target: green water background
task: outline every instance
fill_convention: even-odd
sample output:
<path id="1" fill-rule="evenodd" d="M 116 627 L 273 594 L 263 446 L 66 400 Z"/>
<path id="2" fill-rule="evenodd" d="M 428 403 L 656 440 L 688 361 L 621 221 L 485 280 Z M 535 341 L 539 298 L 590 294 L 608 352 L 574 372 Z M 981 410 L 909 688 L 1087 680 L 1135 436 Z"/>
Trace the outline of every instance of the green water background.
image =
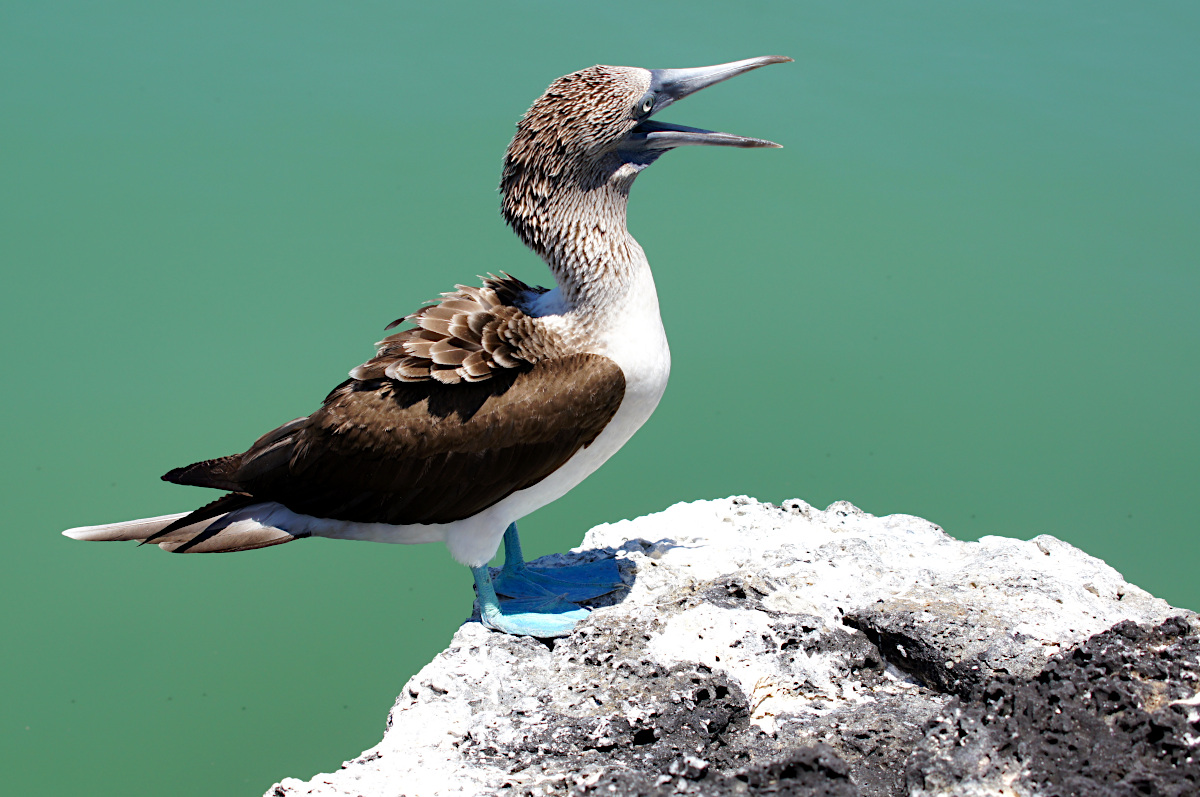
<path id="1" fill-rule="evenodd" d="M 229 557 L 174 557 L 129 545 L 83 545 L 58 536 L 61 528 L 189 509 L 207 497 L 157 480 L 171 466 L 241 450 L 261 432 L 314 408 L 326 391 L 367 356 L 385 324 L 460 281 L 501 269 L 538 283 L 549 275 L 500 222 L 495 191 L 503 149 L 520 114 L 553 77 L 595 63 L 688 67 L 777 52 L 795 57 L 679 103 L 663 119 L 778 140 L 783 151 L 686 150 L 668 155 L 638 180 L 629 224 L 655 267 L 675 366 L 660 411 L 614 460 L 578 489 L 522 525 L 530 555 L 570 548 L 591 525 L 659 510 L 678 501 L 746 493 L 765 500 L 851 501 L 872 513 L 927 516 L 958 537 L 1056 535 L 1109 562 L 1131 580 L 1177 605 L 1200 609 L 1196 507 L 1198 460 L 1200 6 L 1193 2 L 702 2 L 308 3 L 0 3 L 0 333 L 3 337 L 3 519 L 0 756 L 8 794 L 259 794 L 279 777 L 328 771 L 379 739 L 388 707 L 406 679 L 443 647 L 470 608 L 470 576 L 439 546 L 399 547 L 314 541 Z"/>

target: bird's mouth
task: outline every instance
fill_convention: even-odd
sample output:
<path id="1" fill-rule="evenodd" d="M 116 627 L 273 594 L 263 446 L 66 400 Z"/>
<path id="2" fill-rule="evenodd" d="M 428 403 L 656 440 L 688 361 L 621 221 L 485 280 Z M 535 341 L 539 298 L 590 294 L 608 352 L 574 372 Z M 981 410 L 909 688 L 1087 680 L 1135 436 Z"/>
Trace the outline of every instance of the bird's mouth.
<path id="1" fill-rule="evenodd" d="M 690 145 L 728 146 L 748 148 L 782 146 L 767 140 L 655 121 L 649 117 L 678 100 L 704 88 L 766 65 L 789 62 L 794 59 L 782 56 L 764 56 L 723 64 L 696 68 L 651 70 L 651 86 L 644 100 L 647 105 L 644 119 L 629 132 L 622 143 L 621 150 L 632 156 L 631 160 L 639 160 L 638 154 L 655 156 L 675 147 Z"/>

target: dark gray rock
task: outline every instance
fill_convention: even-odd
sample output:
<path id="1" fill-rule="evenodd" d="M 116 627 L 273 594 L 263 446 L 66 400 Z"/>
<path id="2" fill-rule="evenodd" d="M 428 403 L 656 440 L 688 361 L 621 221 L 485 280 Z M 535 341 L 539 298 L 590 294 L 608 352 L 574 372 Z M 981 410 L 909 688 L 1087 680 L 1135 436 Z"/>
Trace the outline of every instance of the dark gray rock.
<path id="1" fill-rule="evenodd" d="M 1002 784 L 1034 794 L 1068 797 L 1136 797 L 1143 794 L 1176 797 L 1200 794 L 1200 700 L 1200 638 L 1192 618 L 1174 617 L 1155 627 L 1124 622 L 1053 659 L 1032 679 L 1005 676 L 992 678 L 948 705 L 931 724 L 908 762 L 909 794 L 994 794 Z"/>

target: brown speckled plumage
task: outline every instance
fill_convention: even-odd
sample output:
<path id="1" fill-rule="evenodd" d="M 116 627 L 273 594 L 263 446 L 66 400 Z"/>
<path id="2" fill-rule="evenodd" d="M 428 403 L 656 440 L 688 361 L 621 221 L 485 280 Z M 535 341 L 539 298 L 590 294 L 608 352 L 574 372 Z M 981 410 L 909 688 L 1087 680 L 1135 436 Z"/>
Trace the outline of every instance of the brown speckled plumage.
<path id="1" fill-rule="evenodd" d="M 643 69 L 597 65 L 559 78 L 536 100 L 521 120 L 506 153 L 500 187 L 502 215 L 519 237 L 550 264 L 569 302 L 580 306 L 609 298 L 606 291 L 596 296 L 603 284 L 621 280 L 620 264 L 631 262 L 636 243 L 626 230 L 626 203 L 630 187 L 637 172 L 619 159 L 616 146 L 637 123 L 637 101 L 649 89 L 650 73 Z"/>
<path id="2" fill-rule="evenodd" d="M 388 378 L 411 383 L 431 379 L 447 384 L 486 380 L 497 369 L 505 369 L 538 362 L 562 353 L 557 336 L 536 329 L 536 320 L 524 313 L 519 304 L 546 291 L 545 287 L 532 287 L 509 275 L 484 279 L 482 288 L 458 285 L 456 291 L 442 294 L 441 299 L 393 323 L 389 328 L 403 322 L 413 323 L 416 327 L 398 332 L 378 342 L 376 356 L 349 372 L 352 378 L 360 380 Z"/>
<path id="3" fill-rule="evenodd" d="M 615 152 L 618 142 L 639 121 L 632 110 L 649 86 L 649 73 L 643 69 L 597 65 L 559 78 L 536 100 L 517 125 L 517 131 L 507 150 L 500 188 L 502 215 L 524 242 L 547 260 L 572 304 L 583 304 L 580 294 L 612 280 L 621 263 L 630 262 L 630 247 L 638 246 L 625 230 L 625 206 L 629 186 L 637 172 L 624 167 Z M 488 379 L 495 369 L 536 362 L 565 352 L 560 338 L 521 310 L 522 303 L 547 290 L 506 276 L 484 280 L 482 288 L 460 285 L 437 301 L 394 323 L 409 322 L 416 325 L 379 341 L 376 356 L 350 372 L 353 379 L 390 378 L 408 382 L 434 379 L 447 384 Z"/>

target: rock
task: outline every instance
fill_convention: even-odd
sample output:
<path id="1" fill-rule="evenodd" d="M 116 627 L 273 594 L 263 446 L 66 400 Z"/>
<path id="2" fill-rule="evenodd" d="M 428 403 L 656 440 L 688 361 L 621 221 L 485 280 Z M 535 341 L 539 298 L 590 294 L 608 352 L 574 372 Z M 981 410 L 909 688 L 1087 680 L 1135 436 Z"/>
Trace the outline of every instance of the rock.
<path id="1" fill-rule="evenodd" d="M 573 553 L 540 560 L 551 565 L 616 555 L 628 588 L 598 601 L 592 614 L 569 638 L 551 641 L 504 636 L 470 621 L 457 632 L 449 647 L 407 684 L 390 714 L 384 740 L 337 771 L 303 782 L 289 778 L 274 786 L 267 795 L 813 795 L 1180 795 L 1200 793 L 1200 621 L 1127 583 L 1110 566 L 1050 536 L 958 542 L 930 522 L 909 516 L 874 517 L 843 501 L 821 511 L 797 499 L 777 507 L 742 497 L 677 505 L 654 515 L 595 528 Z"/>
<path id="2" fill-rule="evenodd" d="M 1116 797 L 1120 795 L 1200 795 L 1200 769 L 1196 762 L 1200 725 L 1200 636 L 1183 617 L 1174 617 L 1153 628 L 1127 621 L 1089 639 L 1064 656 L 1054 658 L 1033 680 L 1006 676 L 990 679 L 965 697 L 952 701 L 933 723 L 909 760 L 908 788 L 911 795 L 993 795 L 1005 784 L 1019 782 L 1031 793 Z"/>

